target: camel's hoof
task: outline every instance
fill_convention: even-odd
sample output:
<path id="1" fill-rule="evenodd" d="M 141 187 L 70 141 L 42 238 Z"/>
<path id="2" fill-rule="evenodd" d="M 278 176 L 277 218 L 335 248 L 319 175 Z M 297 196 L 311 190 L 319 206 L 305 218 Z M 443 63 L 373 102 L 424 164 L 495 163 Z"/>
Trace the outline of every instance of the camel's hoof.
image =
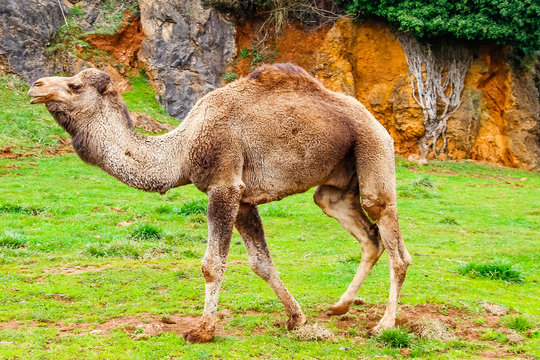
<path id="1" fill-rule="evenodd" d="M 334 315 L 342 315 L 348 312 L 349 310 L 349 305 L 336 305 L 338 304 L 331 306 L 327 312 L 327 314 L 331 316 Z"/>
<path id="2" fill-rule="evenodd" d="M 301 326 L 306 324 L 307 320 L 304 314 L 302 312 L 301 314 L 290 317 L 286 324 L 287 331 L 288 330 L 293 330 Z"/>
<path id="3" fill-rule="evenodd" d="M 381 320 L 377 325 L 368 332 L 369 335 L 379 335 L 382 331 L 386 329 L 390 329 L 394 327 L 394 322 L 390 323 L 391 322 L 386 323 Z"/>
<path id="4" fill-rule="evenodd" d="M 191 344 L 198 343 L 202 343 L 212 341 L 214 337 L 214 333 L 212 330 L 211 332 L 198 328 L 194 328 L 183 334 L 183 337 L 187 343 Z"/>

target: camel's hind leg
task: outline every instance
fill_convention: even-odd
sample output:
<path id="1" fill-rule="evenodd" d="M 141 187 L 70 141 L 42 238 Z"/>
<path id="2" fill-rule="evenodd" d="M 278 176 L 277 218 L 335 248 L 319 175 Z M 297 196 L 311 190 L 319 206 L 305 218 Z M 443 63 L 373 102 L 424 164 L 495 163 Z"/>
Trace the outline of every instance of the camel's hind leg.
<path id="1" fill-rule="evenodd" d="M 357 169 L 359 181 L 359 190 L 363 208 L 372 221 L 376 223 L 379 229 L 380 239 L 388 255 L 390 278 L 390 289 L 388 301 L 384 316 L 373 330 L 377 332 L 385 328 L 394 327 L 399 295 L 411 258 L 406 248 L 399 228 L 396 199 L 395 163 L 392 142 L 388 135 L 388 141 L 379 143 L 381 147 L 377 147 L 375 142 L 370 149 L 370 154 L 362 153 L 357 153 Z M 374 152 L 373 148 L 379 153 L 377 157 L 369 156 Z"/>
<path id="2" fill-rule="evenodd" d="M 286 288 L 280 278 L 275 268 L 268 249 L 265 239 L 261 220 L 256 207 L 241 203 L 235 225 L 243 240 L 249 257 L 249 263 L 254 272 L 267 282 L 282 302 L 289 319 L 287 323 L 287 329 L 291 330 L 306 323 L 306 318 L 299 305 Z"/>
<path id="3" fill-rule="evenodd" d="M 335 305 L 331 306 L 328 312 L 331 315 L 340 315 L 347 312 L 359 289 L 374 265 L 378 260 L 384 249 L 379 239 L 379 234 L 377 226 L 371 223 L 365 214 L 360 204 L 357 179 L 353 178 L 347 189 L 343 190 L 332 186 L 322 185 L 318 187 L 314 195 L 314 199 L 318 206 L 329 216 L 334 218 L 348 231 L 358 240 L 362 247 L 362 256 L 360 264 L 351 284 Z"/>

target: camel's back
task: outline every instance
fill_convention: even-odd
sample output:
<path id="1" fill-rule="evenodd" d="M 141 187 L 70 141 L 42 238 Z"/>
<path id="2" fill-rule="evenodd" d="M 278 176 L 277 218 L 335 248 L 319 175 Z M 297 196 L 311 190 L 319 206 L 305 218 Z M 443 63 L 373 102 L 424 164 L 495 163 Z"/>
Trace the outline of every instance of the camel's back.
<path id="1" fill-rule="evenodd" d="M 376 146 L 380 125 L 359 102 L 352 98 L 328 90 L 301 68 L 288 64 L 277 64 L 262 67 L 247 77 L 206 95 L 197 105 L 187 120 L 198 137 L 192 141 L 199 154 L 220 153 L 229 160 L 232 152 L 236 152 L 238 160 L 243 162 L 243 180 L 246 185 L 246 195 L 251 192 L 255 202 L 274 200 L 290 194 L 306 190 L 327 180 L 352 152 L 358 141 L 358 133 L 362 132 L 365 141 Z M 216 147 L 216 151 L 207 151 L 211 147 Z M 228 167 L 232 164 L 227 160 Z"/>

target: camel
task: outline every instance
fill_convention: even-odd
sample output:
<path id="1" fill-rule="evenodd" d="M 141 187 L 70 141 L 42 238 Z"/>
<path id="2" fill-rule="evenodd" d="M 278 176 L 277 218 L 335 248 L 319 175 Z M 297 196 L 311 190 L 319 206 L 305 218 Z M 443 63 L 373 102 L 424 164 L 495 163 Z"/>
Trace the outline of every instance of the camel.
<path id="1" fill-rule="evenodd" d="M 209 93 L 200 99 L 177 128 L 160 136 L 144 136 L 135 131 L 125 105 L 115 90 L 108 74 L 96 69 L 87 69 L 72 77 L 46 77 L 36 81 L 28 92 L 32 104 L 43 103 L 55 119 L 71 136 L 74 149 L 84 162 L 97 166 L 127 185 L 146 191 L 163 193 L 172 188 L 192 183 L 208 196 L 208 244 L 201 266 L 205 282 L 205 306 L 198 325 L 183 335 L 188 343 L 207 342 L 214 338 L 219 290 L 224 275 L 233 227 L 237 228 L 247 250 L 250 268 L 267 282 L 282 302 L 288 317 L 286 327 L 290 330 L 305 324 L 307 319 L 301 308 L 280 279 L 270 256 L 257 206 L 317 187 L 314 196 L 315 203 L 329 216 L 336 219 L 362 246 L 362 256 L 357 272 L 344 294 L 327 312 L 332 316 L 347 312 L 364 280 L 385 249 L 388 253 L 391 285 L 385 313 L 373 331 L 394 327 L 399 294 L 411 259 L 399 230 L 396 202 L 395 164 L 393 142 L 389 134 L 361 103 L 351 97 L 328 90 L 302 68 L 287 63 L 261 66 L 248 76 Z"/>

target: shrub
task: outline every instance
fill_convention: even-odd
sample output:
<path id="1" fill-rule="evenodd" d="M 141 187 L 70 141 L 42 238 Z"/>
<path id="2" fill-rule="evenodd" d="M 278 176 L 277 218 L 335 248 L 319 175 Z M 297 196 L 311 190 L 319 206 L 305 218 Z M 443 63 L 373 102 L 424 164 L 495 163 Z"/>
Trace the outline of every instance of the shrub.
<path id="1" fill-rule="evenodd" d="M 459 1 L 443 0 L 439 1 L 401 0 L 383 0 L 379 1 L 361 0 L 340 0 L 340 5 L 346 7 L 350 13 L 356 16 L 363 15 L 374 15 L 385 19 L 399 26 L 400 30 L 409 32 L 420 38 L 432 39 L 443 38 L 448 36 L 466 40 L 493 40 L 499 44 L 511 45 L 532 51 L 540 49 L 540 23 L 537 19 L 540 15 L 540 3 L 532 1 L 519 2 L 508 0 L 479 0 Z"/>

